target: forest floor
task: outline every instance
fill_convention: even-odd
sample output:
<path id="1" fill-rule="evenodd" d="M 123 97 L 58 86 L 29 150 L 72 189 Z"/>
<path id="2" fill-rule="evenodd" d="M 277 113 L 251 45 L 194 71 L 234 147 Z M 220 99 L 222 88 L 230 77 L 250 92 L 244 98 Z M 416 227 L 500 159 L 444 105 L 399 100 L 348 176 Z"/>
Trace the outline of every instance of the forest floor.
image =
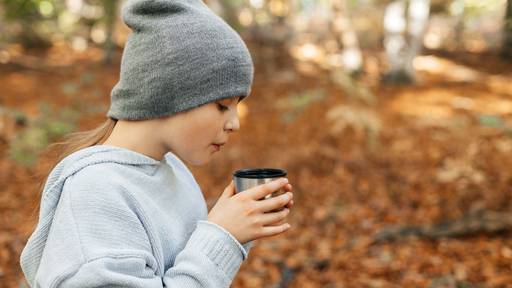
<path id="1" fill-rule="evenodd" d="M 438 223 L 455 223 L 466 216 L 481 212 L 512 213 L 512 94 L 512 65 L 491 54 L 430 52 L 417 59 L 418 82 L 411 86 L 381 85 L 379 78 L 381 54 L 366 55 L 368 72 L 351 82 L 340 73 L 332 73 L 304 63 L 294 63 L 291 58 L 255 53 L 256 72 L 252 95 L 240 104 L 241 129 L 209 164 L 199 167 L 190 167 L 204 193 L 210 209 L 227 184 L 234 170 L 246 167 L 278 167 L 286 169 L 294 190 L 295 205 L 289 217 L 292 228 L 284 234 L 256 241 L 249 257 L 234 280 L 233 287 L 512 287 L 512 238 L 507 225 L 502 229 L 474 229 L 462 227 L 463 232 L 433 238 L 419 234 L 378 241 L 379 232 L 403 225 L 427 226 Z M 19 266 L 19 255 L 35 223 L 34 204 L 37 199 L 39 185 L 53 165 L 52 156 L 45 152 L 32 165 L 23 165 L 10 157 L 16 137 L 42 117 L 41 109 L 50 109 L 44 117 L 53 117 L 63 111 L 75 112 L 77 130 L 91 129 L 103 121 L 109 102 L 109 92 L 118 79 L 120 58 L 119 52 L 112 65 L 100 65 L 101 51 L 94 48 L 77 54 L 62 46 L 56 46 L 45 55 L 14 53 L 10 63 L 0 65 L 0 106 L 20 113 L 1 115 L 0 130 L 0 287 L 26 287 Z M 42 108 L 41 103 L 48 103 L 50 108 Z"/>

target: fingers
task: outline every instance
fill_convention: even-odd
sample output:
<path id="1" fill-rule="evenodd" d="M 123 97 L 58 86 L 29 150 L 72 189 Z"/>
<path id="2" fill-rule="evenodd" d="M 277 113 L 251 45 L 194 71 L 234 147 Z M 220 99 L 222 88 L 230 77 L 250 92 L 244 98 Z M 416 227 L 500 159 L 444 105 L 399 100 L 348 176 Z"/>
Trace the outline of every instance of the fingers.
<path id="1" fill-rule="evenodd" d="M 278 226 L 283 224 L 287 222 L 285 221 L 288 219 L 285 219 L 287 218 L 283 219 L 277 222 L 273 223 L 269 225 L 266 226 Z"/>
<path id="2" fill-rule="evenodd" d="M 286 223 L 281 225 L 275 226 L 266 226 L 262 227 L 261 234 L 260 238 L 261 237 L 266 237 L 275 235 L 284 232 L 290 228 L 291 227 L 290 224 Z"/>
<path id="3" fill-rule="evenodd" d="M 231 180 L 230 184 L 225 188 L 223 193 L 222 193 L 220 197 L 223 198 L 228 198 L 235 194 L 236 194 L 234 182 L 235 181 Z"/>
<path id="4" fill-rule="evenodd" d="M 291 200 L 293 198 L 293 194 L 291 192 L 287 192 L 278 196 L 263 200 L 259 201 L 258 201 L 257 205 L 260 206 L 256 209 L 259 211 L 265 212 L 281 208 L 288 204 Z"/>
<path id="5" fill-rule="evenodd" d="M 280 189 L 288 183 L 288 179 L 284 178 L 280 178 L 270 182 L 257 186 L 253 188 L 249 189 L 243 193 L 245 196 L 250 198 L 254 200 L 258 200 L 263 198 L 268 195 Z"/>
<path id="6" fill-rule="evenodd" d="M 283 187 L 285 192 L 292 192 L 293 190 L 293 186 L 291 184 L 287 184 Z M 289 200 L 291 201 L 287 203 L 285 207 L 288 208 L 292 208 L 294 204 L 294 201 L 293 200 Z"/>
<path id="7" fill-rule="evenodd" d="M 283 224 L 281 223 L 276 223 L 283 220 L 289 214 L 290 210 L 286 208 L 278 212 L 272 213 L 265 213 L 261 215 L 261 218 L 259 218 L 259 222 L 263 225 L 269 225 L 273 224 L 274 226 L 278 224 Z"/>
<path id="8" fill-rule="evenodd" d="M 291 208 L 293 207 L 294 203 L 293 199 L 292 201 L 291 199 L 289 203 L 288 201 L 288 203 L 285 207 L 290 209 Z"/>

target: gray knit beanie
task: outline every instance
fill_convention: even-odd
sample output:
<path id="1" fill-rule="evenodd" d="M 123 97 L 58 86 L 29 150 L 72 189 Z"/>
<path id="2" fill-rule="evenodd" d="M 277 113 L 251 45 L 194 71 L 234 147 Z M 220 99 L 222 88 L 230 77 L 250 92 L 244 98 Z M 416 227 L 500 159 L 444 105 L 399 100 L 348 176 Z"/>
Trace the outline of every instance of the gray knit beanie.
<path id="1" fill-rule="evenodd" d="M 213 12 L 200 0 L 127 0 L 122 9 L 123 20 L 133 31 L 126 43 L 122 56 L 119 81 L 113 88 L 111 94 L 111 104 L 107 116 L 116 119 L 141 120 L 166 116 L 224 98 L 240 96 L 245 97 L 250 94 L 254 69 L 251 57 L 247 48 L 240 36 L 225 22 Z"/>

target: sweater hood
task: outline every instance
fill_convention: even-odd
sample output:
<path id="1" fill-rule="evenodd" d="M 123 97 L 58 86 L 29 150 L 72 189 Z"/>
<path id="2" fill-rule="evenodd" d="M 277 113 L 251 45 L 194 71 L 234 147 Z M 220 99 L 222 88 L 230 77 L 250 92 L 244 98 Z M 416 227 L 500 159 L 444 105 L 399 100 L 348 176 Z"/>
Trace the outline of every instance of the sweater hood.
<path id="1" fill-rule="evenodd" d="M 43 191 L 40 204 L 39 219 L 36 228 L 28 240 L 21 254 L 20 261 L 21 267 L 30 285 L 33 286 L 35 277 L 38 270 L 46 243 L 54 217 L 57 206 L 59 202 L 66 179 L 88 166 L 103 163 L 116 163 L 130 165 L 162 165 L 166 163 L 166 156 L 175 156 L 168 153 L 163 159 L 159 161 L 140 153 L 130 150 L 118 147 L 106 145 L 97 145 L 80 150 L 69 155 L 57 164 L 50 173 L 46 181 Z"/>

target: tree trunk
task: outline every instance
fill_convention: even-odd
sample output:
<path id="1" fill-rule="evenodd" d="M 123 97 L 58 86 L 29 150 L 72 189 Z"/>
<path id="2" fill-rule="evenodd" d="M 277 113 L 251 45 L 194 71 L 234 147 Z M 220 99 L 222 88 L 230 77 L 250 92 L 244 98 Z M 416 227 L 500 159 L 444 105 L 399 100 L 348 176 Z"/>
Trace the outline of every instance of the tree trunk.
<path id="1" fill-rule="evenodd" d="M 416 77 L 413 65 L 413 61 L 416 56 L 420 54 L 423 46 L 423 38 L 426 27 L 428 23 L 430 6 L 430 0 L 409 0 L 408 18 L 408 29 L 410 48 L 407 54 L 406 69 L 408 75 L 412 75 L 413 81 Z"/>
<path id="2" fill-rule="evenodd" d="M 332 10 L 334 15 L 332 23 L 332 28 L 339 46 L 342 47 L 341 57 L 345 71 L 351 75 L 359 73 L 361 70 L 363 61 L 358 39 L 351 22 L 349 16 L 346 0 L 332 1 Z"/>
<path id="3" fill-rule="evenodd" d="M 465 50 L 464 41 L 463 43 L 464 38 L 463 37 L 465 26 L 465 22 L 466 12 L 464 0 L 456 0 L 453 5 L 455 5 L 454 18 L 455 16 L 456 22 L 454 30 L 455 47 L 456 51 L 463 51 Z"/>
<path id="4" fill-rule="evenodd" d="M 503 43 L 502 54 L 505 59 L 512 59 L 512 0 L 508 0 L 507 3 L 505 18 L 503 30 L 504 39 Z"/>
<path id="5" fill-rule="evenodd" d="M 113 40 L 113 32 L 115 24 L 115 21 L 117 17 L 117 12 L 118 0 L 107 0 L 103 2 L 105 11 L 106 23 L 106 29 L 107 35 L 106 40 L 104 46 L 104 63 L 109 65 L 112 61 L 113 53 L 114 47 L 115 49 L 115 44 Z"/>
<path id="6" fill-rule="evenodd" d="M 383 77 L 384 82 L 399 83 L 410 83 L 412 80 L 412 75 L 407 75 L 404 67 L 406 66 L 405 59 L 406 59 L 405 55 L 408 48 L 404 34 L 406 30 L 406 18 L 405 20 L 406 4 L 407 4 L 405 0 L 395 0 L 387 5 L 384 16 L 384 28 L 385 32 L 384 45 L 388 63 L 388 70 Z"/>
<path id="7" fill-rule="evenodd" d="M 423 42 L 423 37 L 429 16 L 430 0 L 409 0 L 409 6 L 406 0 L 396 0 L 388 4 L 385 12 L 384 19 L 385 38 L 384 43 L 389 66 L 387 73 L 382 77 L 385 82 L 400 84 L 408 84 L 415 81 L 415 75 L 413 65 L 413 60 L 420 52 Z M 406 11 L 408 15 L 406 20 Z"/>

